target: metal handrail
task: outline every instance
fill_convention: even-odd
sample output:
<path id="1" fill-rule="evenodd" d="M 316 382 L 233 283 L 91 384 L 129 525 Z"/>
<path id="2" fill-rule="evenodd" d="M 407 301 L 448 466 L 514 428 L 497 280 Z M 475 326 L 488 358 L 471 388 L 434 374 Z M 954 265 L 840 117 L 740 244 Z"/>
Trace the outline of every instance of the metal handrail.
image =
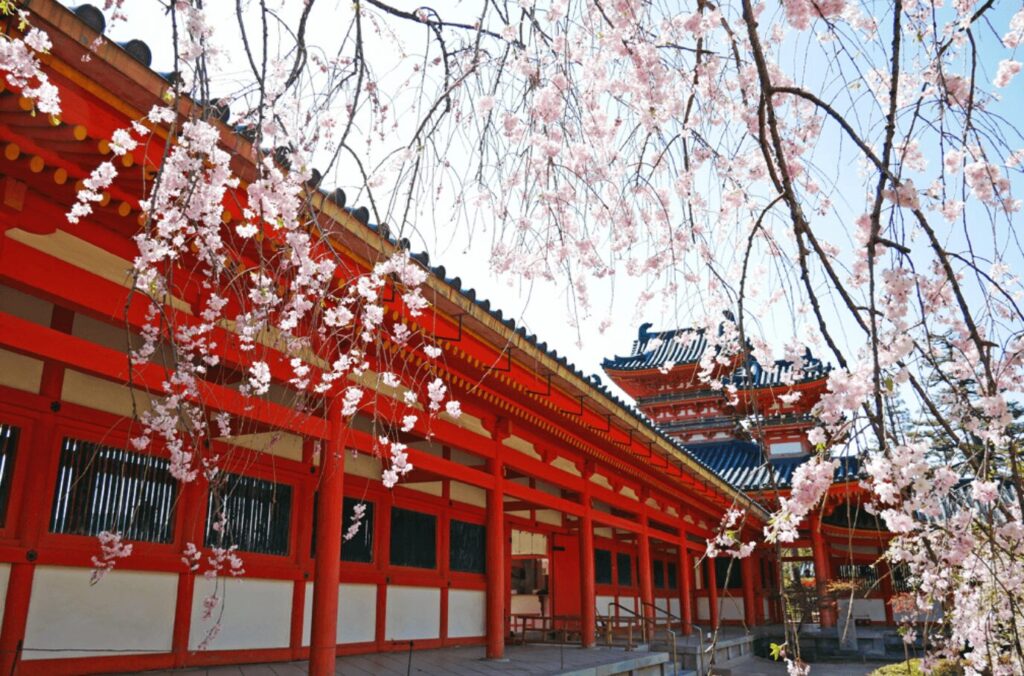
<path id="1" fill-rule="evenodd" d="M 679 620 L 682 630 L 682 619 L 677 617 L 666 609 L 658 607 L 656 604 L 645 601 L 641 599 L 640 601 L 643 608 L 650 607 L 655 610 L 654 631 L 657 629 L 657 613 L 661 612 L 668 618 L 669 622 L 665 627 L 666 632 L 671 642 L 671 652 L 673 664 L 673 675 L 677 670 L 677 660 L 678 656 L 676 639 L 677 635 L 671 627 L 672 620 Z"/>
<path id="2" fill-rule="evenodd" d="M 642 616 L 638 614 L 634 610 L 613 601 L 608 603 L 608 617 L 611 618 L 613 614 L 611 609 L 616 608 L 625 611 L 639 620 L 641 631 L 641 640 L 644 644 L 648 642 L 647 635 L 647 629 L 646 622 Z M 628 649 L 632 650 L 632 631 L 635 623 L 627 623 L 627 633 Z"/>

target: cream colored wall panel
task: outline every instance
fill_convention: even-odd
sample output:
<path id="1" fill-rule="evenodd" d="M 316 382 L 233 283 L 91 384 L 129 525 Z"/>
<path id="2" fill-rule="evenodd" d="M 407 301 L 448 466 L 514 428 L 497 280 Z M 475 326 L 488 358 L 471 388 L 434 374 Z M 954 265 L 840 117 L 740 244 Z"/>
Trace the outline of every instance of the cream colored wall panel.
<path id="1" fill-rule="evenodd" d="M 373 480 L 381 480 L 381 461 L 376 457 L 368 454 L 360 453 L 356 454 L 346 451 L 345 456 L 345 473 L 366 478 Z"/>
<path id="2" fill-rule="evenodd" d="M 431 482 L 413 482 L 403 481 L 398 485 L 407 489 L 439 497 L 443 495 L 443 482 L 439 481 Z M 408 476 L 414 476 L 412 474 Z"/>
<path id="3" fill-rule="evenodd" d="M 543 510 L 535 510 L 535 518 L 538 522 L 556 526 L 562 526 L 562 513 L 556 510 L 541 509 Z"/>
<path id="4" fill-rule="evenodd" d="M 627 486 L 625 486 L 621 489 L 620 494 L 632 500 L 639 501 L 639 497 L 635 491 L 635 490 Z"/>
<path id="5" fill-rule="evenodd" d="M 303 440 L 300 436 L 294 434 L 282 432 L 267 432 L 225 437 L 221 437 L 219 440 L 236 446 L 296 461 L 301 461 Z"/>
<path id="6" fill-rule="evenodd" d="M 673 616 L 678 618 L 681 617 L 680 608 L 680 601 L 678 597 L 674 597 L 669 600 L 669 611 Z"/>
<path id="7" fill-rule="evenodd" d="M 47 301 L 40 299 L 7 286 L 0 285 L 0 311 L 28 321 L 49 327 L 51 323 L 53 304 Z"/>
<path id="8" fill-rule="evenodd" d="M 75 314 L 72 332 L 73 335 L 98 345 L 122 352 L 126 352 L 127 348 L 128 334 L 126 328 L 123 324 L 119 327 L 92 318 L 82 314 Z M 137 339 L 133 341 L 133 346 L 139 343 Z"/>
<path id="9" fill-rule="evenodd" d="M 450 481 L 450 498 L 455 501 L 472 505 L 478 507 L 485 508 L 487 500 L 487 490 L 467 484 L 455 481 Z"/>
<path id="10" fill-rule="evenodd" d="M 385 628 L 385 640 L 407 640 L 440 638 L 440 589 L 435 587 L 420 587 L 389 585 L 387 589 Z"/>
<path id="11" fill-rule="evenodd" d="M 744 618 L 744 602 L 743 598 L 729 597 L 727 598 L 719 598 L 719 606 L 720 610 L 719 619 L 724 621 L 729 620 L 742 621 Z"/>
<path id="12" fill-rule="evenodd" d="M 540 491 L 556 497 L 562 497 L 562 493 L 561 488 L 554 484 L 539 479 L 535 481 L 535 488 Z"/>
<path id="13" fill-rule="evenodd" d="M 610 527 L 599 526 L 594 528 L 594 533 L 595 537 L 601 537 L 610 539 L 613 535 L 613 529 Z"/>
<path id="14" fill-rule="evenodd" d="M 371 642 L 375 640 L 377 584 L 349 584 L 339 584 L 337 639 L 338 644 Z M 303 645 L 309 645 L 311 630 L 313 598 L 313 582 L 307 582 L 305 591 L 303 631 Z"/>
<path id="15" fill-rule="evenodd" d="M 548 556 L 548 540 L 546 534 L 523 530 L 513 529 L 512 534 L 511 552 L 513 556 L 522 555 L 529 555 Z"/>
<path id="16" fill-rule="evenodd" d="M 554 467 L 578 477 L 582 476 L 580 472 L 572 461 L 563 457 L 558 457 L 550 464 Z"/>
<path id="17" fill-rule="evenodd" d="M 27 392 L 38 393 L 44 364 L 41 360 L 34 359 L 11 351 L 0 349 L 0 385 Z"/>
<path id="18" fill-rule="evenodd" d="M 450 451 L 450 458 L 452 461 L 462 465 L 471 466 L 481 466 L 485 464 L 485 460 L 479 456 L 473 454 L 453 447 Z"/>
<path id="19" fill-rule="evenodd" d="M 766 622 L 770 616 L 770 605 L 768 599 L 763 599 L 763 617 L 765 618 Z"/>
<path id="20" fill-rule="evenodd" d="M 448 593 L 448 621 L 447 634 L 449 638 L 481 637 L 486 635 L 485 618 L 486 612 L 486 592 L 482 590 L 466 590 L 450 589 Z"/>
<path id="21" fill-rule="evenodd" d="M 110 655 L 114 650 L 120 654 L 135 652 L 169 652 L 171 647 L 178 578 L 178 574 L 112 570 L 97 585 L 89 585 L 92 568 L 40 566 L 35 571 L 25 634 L 23 659 L 29 660 Z"/>
<path id="22" fill-rule="evenodd" d="M 511 614 L 539 614 L 541 611 L 541 604 L 538 596 L 534 594 L 513 594 L 511 597 Z"/>
<path id="23" fill-rule="evenodd" d="M 503 444 L 535 459 L 541 460 L 541 456 L 535 451 L 533 444 L 521 438 L 514 435 L 511 435 L 503 441 Z"/>
<path id="24" fill-rule="evenodd" d="M 214 581 L 197 576 L 194 590 L 189 643 L 190 649 L 195 650 L 203 641 L 220 616 L 220 629 L 209 645 L 209 650 L 253 649 L 287 647 L 290 641 L 290 623 L 293 589 L 292 581 L 249 578 L 244 576 L 237 578 L 220 578 L 216 591 L 221 597 L 222 608 L 218 608 L 211 619 L 203 619 L 203 600 L 214 591 Z"/>
<path id="25" fill-rule="evenodd" d="M 612 489 L 611 485 L 607 478 L 599 474 L 595 473 L 590 476 L 590 481 L 609 490 Z"/>
<path id="26" fill-rule="evenodd" d="M 0 616 L 2 618 L 5 605 L 10 573 L 10 564 L 6 563 L 0 563 Z"/>
<path id="27" fill-rule="evenodd" d="M 60 230 L 47 234 L 38 234 L 19 229 L 12 229 L 7 232 L 7 236 L 26 245 L 116 284 L 129 288 L 132 284 L 130 273 L 132 266 L 131 262 L 71 234 L 65 231 Z M 192 315 L 191 306 L 180 298 L 170 298 L 171 306 Z"/>
<path id="28" fill-rule="evenodd" d="M 442 445 L 436 443 L 431 441 L 418 441 L 409 444 L 409 447 L 423 452 L 436 457 L 443 457 L 444 451 Z"/>
<path id="29" fill-rule="evenodd" d="M 131 417 L 133 413 L 133 401 L 132 390 L 126 386 L 85 374 L 71 369 L 65 370 L 61 396 L 63 401 L 125 417 Z M 139 413 L 150 408 L 150 398 L 147 393 L 135 390 L 134 401 Z"/>

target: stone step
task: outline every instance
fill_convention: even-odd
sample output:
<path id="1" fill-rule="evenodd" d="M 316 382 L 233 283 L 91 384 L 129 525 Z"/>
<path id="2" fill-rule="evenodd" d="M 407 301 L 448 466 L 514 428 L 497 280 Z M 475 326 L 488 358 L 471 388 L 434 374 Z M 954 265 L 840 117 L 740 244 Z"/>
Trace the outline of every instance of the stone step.
<path id="1" fill-rule="evenodd" d="M 739 676 L 749 671 L 749 664 L 753 658 L 753 654 L 747 654 L 713 665 L 708 672 L 708 676 Z"/>

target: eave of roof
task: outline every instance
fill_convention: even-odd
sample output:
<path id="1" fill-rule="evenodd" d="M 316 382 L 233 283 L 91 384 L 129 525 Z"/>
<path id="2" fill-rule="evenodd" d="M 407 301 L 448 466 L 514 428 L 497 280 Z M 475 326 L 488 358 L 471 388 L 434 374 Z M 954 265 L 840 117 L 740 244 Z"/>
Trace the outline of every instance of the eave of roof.
<path id="1" fill-rule="evenodd" d="M 444 266 L 431 266 L 427 254 L 422 252 L 411 255 L 433 273 L 427 283 L 431 289 L 500 337 L 502 343 L 517 348 L 569 387 L 583 393 L 596 403 L 602 404 L 628 429 L 639 423 L 639 432 L 663 454 L 711 484 L 725 496 L 738 501 L 764 521 L 768 513 L 740 489 L 727 481 L 694 457 L 687 449 L 658 428 L 642 413 L 607 389 L 598 375 L 586 375 L 563 356 L 497 310 L 485 299 L 478 299 L 474 288 L 464 288 L 460 278 L 447 278 Z M 113 96 L 103 100 L 132 119 L 139 119 L 155 101 L 159 101 L 169 84 L 165 78 L 131 56 L 118 45 L 85 25 L 78 16 L 55 0 L 36 0 L 30 4 L 33 15 L 45 21 L 79 46 L 93 44 L 97 37 L 103 38 L 89 56 L 118 77 L 125 95 L 132 94 L 133 100 L 123 101 Z M 387 255 L 401 248 L 409 249 L 407 240 L 398 241 L 375 225 L 359 220 L 349 211 L 335 203 L 324 190 L 312 194 L 313 205 L 343 229 L 343 234 Z M 250 161 L 254 154 L 254 145 L 225 124 L 217 122 L 221 131 L 222 143 L 237 156 Z M 182 99 L 178 111 L 186 115 L 194 104 Z"/>

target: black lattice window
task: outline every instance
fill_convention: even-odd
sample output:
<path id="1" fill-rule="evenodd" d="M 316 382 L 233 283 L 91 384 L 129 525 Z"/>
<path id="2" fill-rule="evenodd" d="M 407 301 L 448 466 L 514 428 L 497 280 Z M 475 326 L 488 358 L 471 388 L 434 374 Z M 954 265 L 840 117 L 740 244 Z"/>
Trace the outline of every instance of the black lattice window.
<path id="1" fill-rule="evenodd" d="M 839 564 L 836 576 L 840 579 L 855 582 L 860 582 L 868 584 L 873 584 L 877 581 L 878 577 L 875 566 L 868 564 Z"/>
<path id="2" fill-rule="evenodd" d="M 390 529 L 390 565 L 430 569 L 437 568 L 437 517 L 433 515 L 392 507 Z"/>
<path id="3" fill-rule="evenodd" d="M 289 485 L 237 474 L 225 473 L 221 475 L 216 491 L 211 491 L 207 512 L 205 545 L 209 546 L 226 547 L 236 545 L 239 550 L 254 553 L 281 555 L 288 555 L 289 547 L 292 489 Z"/>
<path id="4" fill-rule="evenodd" d="M 612 584 L 612 554 L 609 550 L 601 549 L 595 549 L 594 553 L 595 569 L 595 584 Z"/>
<path id="5" fill-rule="evenodd" d="M 675 563 L 669 562 L 666 567 L 667 575 L 667 583 L 669 589 L 676 589 L 678 585 L 677 572 L 677 567 Z"/>
<path id="6" fill-rule="evenodd" d="M 13 469 L 19 438 L 19 428 L 10 425 L 0 424 L 0 527 L 5 527 L 13 475 Z"/>
<path id="7" fill-rule="evenodd" d="M 719 589 L 742 589 L 743 584 L 740 560 L 730 557 L 718 557 L 713 560 L 716 568 L 716 582 Z"/>
<path id="8" fill-rule="evenodd" d="M 369 563 L 373 562 L 374 524 L 374 502 L 353 498 L 343 497 L 342 531 L 343 535 L 353 522 L 356 505 L 363 504 L 364 508 L 363 516 L 359 522 L 358 530 L 350 540 L 341 542 L 341 560 L 346 562 Z M 315 558 L 316 550 L 318 526 L 319 494 L 315 492 L 313 502 L 311 548 L 311 556 Z"/>
<path id="9" fill-rule="evenodd" d="M 484 573 L 486 557 L 486 530 L 485 526 L 452 519 L 450 522 L 449 557 L 449 564 L 452 571 L 475 573 Z"/>
<path id="10" fill-rule="evenodd" d="M 120 533 L 123 539 L 166 543 L 173 540 L 173 514 L 177 491 L 177 481 L 169 474 L 169 460 L 65 437 L 61 451 L 49 530 L 55 534 L 96 535 L 104 531 Z"/>
<path id="11" fill-rule="evenodd" d="M 618 584 L 622 586 L 632 586 L 632 573 L 631 558 L 629 554 L 625 553 L 617 553 L 616 557 L 617 575 Z"/>

